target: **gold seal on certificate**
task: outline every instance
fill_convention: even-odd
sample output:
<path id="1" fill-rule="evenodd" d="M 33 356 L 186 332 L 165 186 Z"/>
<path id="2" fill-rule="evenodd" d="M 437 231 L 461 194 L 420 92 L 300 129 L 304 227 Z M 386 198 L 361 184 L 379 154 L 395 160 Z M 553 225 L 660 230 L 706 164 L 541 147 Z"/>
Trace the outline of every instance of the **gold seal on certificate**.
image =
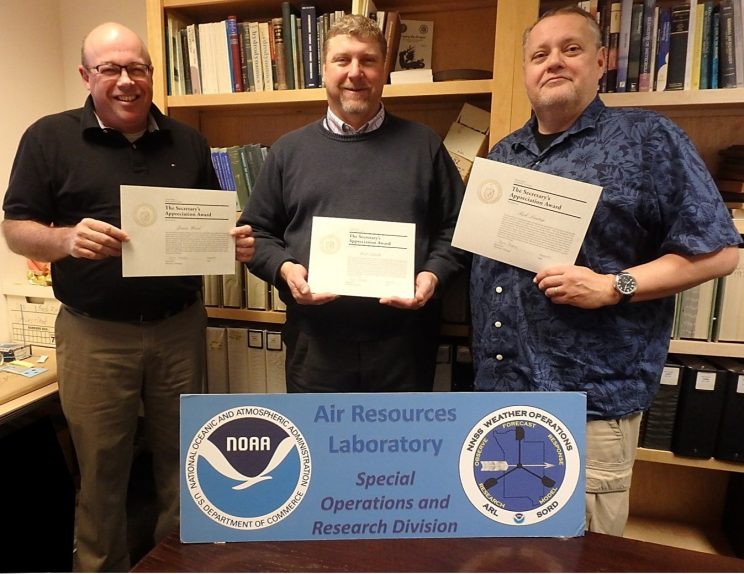
<path id="1" fill-rule="evenodd" d="M 315 216 L 313 220 L 308 277 L 308 283 L 313 293 L 329 293 L 354 296 L 380 298 L 394 296 L 411 299 L 414 295 L 415 223 L 405 223 Z"/>
<path id="2" fill-rule="evenodd" d="M 595 185 L 476 157 L 468 183 L 452 241 L 453 246 L 508 264 L 534 272 L 556 264 L 574 264 L 603 188 Z"/>
<path id="3" fill-rule="evenodd" d="M 120 190 L 121 208 L 121 227 L 129 236 L 129 240 L 122 245 L 122 272 L 124 277 L 178 276 L 200 275 L 232 275 L 235 271 L 235 242 L 229 233 L 234 225 L 236 201 L 235 192 L 180 188 L 168 188 L 122 185 Z"/>
<path id="4" fill-rule="evenodd" d="M 154 224 L 157 219 L 157 210 L 150 204 L 139 204 L 134 211 L 134 221 L 139 225 L 143 227 L 148 227 Z"/>

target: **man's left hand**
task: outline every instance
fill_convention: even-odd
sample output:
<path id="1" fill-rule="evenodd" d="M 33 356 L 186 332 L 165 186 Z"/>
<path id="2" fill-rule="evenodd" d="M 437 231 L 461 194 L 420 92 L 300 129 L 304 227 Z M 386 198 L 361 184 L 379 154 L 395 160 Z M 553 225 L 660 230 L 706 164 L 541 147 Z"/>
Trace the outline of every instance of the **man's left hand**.
<path id="1" fill-rule="evenodd" d="M 555 304 L 565 304 L 587 309 L 593 309 L 618 303 L 620 297 L 613 287 L 613 275 L 599 274 L 586 267 L 567 265 L 558 265 L 541 270 L 533 280 L 537 287 Z"/>
<path id="2" fill-rule="evenodd" d="M 255 250 L 255 240 L 252 229 L 250 225 L 245 225 L 233 228 L 229 234 L 235 238 L 236 252 L 236 260 L 244 263 L 250 261 L 254 254 Z"/>
<path id="3" fill-rule="evenodd" d="M 426 271 L 422 271 L 416 277 L 414 298 L 410 299 L 406 298 L 392 297 L 384 298 L 380 299 L 380 304 L 387 305 L 397 308 L 414 310 L 422 308 L 434 294 L 438 281 L 437 276 L 430 272 Z"/>

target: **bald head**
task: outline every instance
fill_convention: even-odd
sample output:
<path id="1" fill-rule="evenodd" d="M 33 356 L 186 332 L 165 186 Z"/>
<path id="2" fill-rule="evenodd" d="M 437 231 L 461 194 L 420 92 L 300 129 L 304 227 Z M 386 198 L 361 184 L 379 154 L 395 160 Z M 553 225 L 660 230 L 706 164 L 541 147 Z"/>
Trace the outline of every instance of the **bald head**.
<path id="1" fill-rule="evenodd" d="M 107 22 L 96 27 L 87 34 L 83 41 L 81 51 L 81 62 L 84 67 L 94 66 L 100 63 L 97 59 L 102 51 L 116 50 L 139 53 L 142 63 L 151 64 L 151 59 L 148 51 L 142 39 L 132 30 L 116 22 Z"/>

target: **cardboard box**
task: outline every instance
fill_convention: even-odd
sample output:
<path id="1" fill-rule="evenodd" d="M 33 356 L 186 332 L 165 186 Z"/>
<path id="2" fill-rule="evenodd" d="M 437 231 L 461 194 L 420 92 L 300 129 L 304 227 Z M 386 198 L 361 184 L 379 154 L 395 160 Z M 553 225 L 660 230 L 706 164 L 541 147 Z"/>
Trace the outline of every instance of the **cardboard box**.
<path id="1" fill-rule="evenodd" d="M 61 304 L 55 299 L 51 298 L 14 295 L 6 295 L 6 299 L 9 315 L 10 336 L 12 341 L 25 344 L 46 347 L 55 347 L 55 321 Z"/>
<path id="2" fill-rule="evenodd" d="M 479 108 L 465 103 L 456 121 L 452 125 L 443 143 L 452 157 L 464 181 L 467 182 L 475 157 L 483 156 L 487 150 L 488 136 L 490 125 L 490 113 Z"/>

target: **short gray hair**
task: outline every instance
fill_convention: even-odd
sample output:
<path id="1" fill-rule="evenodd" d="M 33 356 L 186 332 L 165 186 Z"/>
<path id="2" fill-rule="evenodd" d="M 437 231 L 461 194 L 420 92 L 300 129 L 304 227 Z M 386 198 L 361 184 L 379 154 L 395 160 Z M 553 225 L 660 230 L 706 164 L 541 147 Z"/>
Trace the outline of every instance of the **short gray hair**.
<path id="1" fill-rule="evenodd" d="M 576 6 L 565 6 L 563 7 L 549 10 L 544 13 L 529 27 L 524 32 L 522 45 L 524 50 L 527 43 L 529 35 L 535 26 L 540 22 L 547 18 L 562 15 L 576 15 L 585 18 L 588 23 L 596 42 L 596 48 L 602 48 L 602 34 L 596 19 L 588 12 Z"/>

